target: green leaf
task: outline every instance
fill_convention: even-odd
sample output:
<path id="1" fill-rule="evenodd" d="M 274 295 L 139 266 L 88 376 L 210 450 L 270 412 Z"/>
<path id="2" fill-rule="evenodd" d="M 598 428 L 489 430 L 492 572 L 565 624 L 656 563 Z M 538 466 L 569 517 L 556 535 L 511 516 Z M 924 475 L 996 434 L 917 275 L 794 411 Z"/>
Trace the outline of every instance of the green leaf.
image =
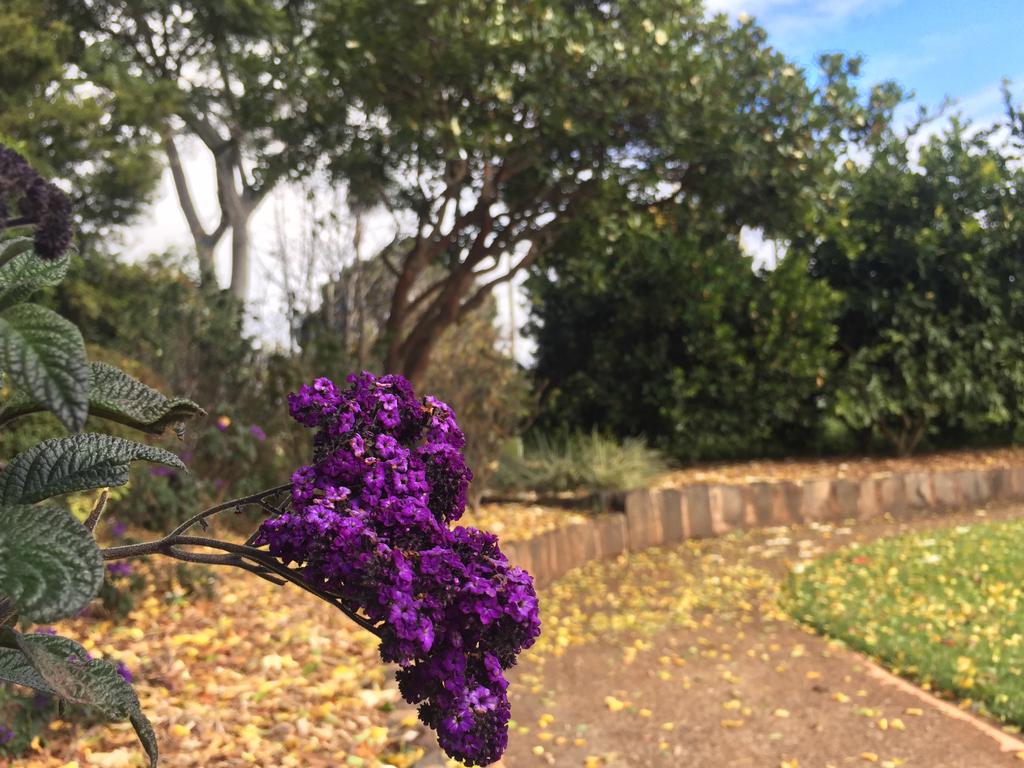
<path id="1" fill-rule="evenodd" d="M 123 485 L 128 482 L 130 463 L 138 460 L 164 464 L 180 469 L 186 468 L 180 459 L 169 451 L 108 435 L 84 433 L 64 438 L 49 439 L 35 445 L 14 457 L 0 475 L 0 504 L 30 504 L 50 497 L 83 490 Z"/>
<path id="2" fill-rule="evenodd" d="M 137 711 L 130 716 L 130 720 L 142 745 L 150 760 L 150 767 L 154 768 L 158 765 L 159 757 L 158 741 L 154 730 L 149 720 L 142 711 L 140 707 Z"/>
<path id="3" fill-rule="evenodd" d="M 92 659 L 82 646 L 66 638 L 46 635 L 17 635 L 17 644 L 34 668 L 56 695 L 69 702 L 97 707 L 108 719 L 131 721 L 149 757 L 151 766 L 157 766 L 158 750 L 154 731 L 142 712 L 137 695 L 131 685 L 120 676 L 115 667 L 107 661 Z"/>
<path id="4" fill-rule="evenodd" d="M 190 418 L 205 415 L 205 411 L 193 401 L 183 398 L 168 398 L 111 365 L 94 361 L 89 364 L 90 374 L 89 407 L 91 414 L 117 422 L 153 434 L 160 434 L 170 426 L 180 437 L 183 433 L 183 423 Z M 44 410 L 42 404 L 18 390 L 0 408 L 0 425 L 27 414 Z"/>
<path id="5" fill-rule="evenodd" d="M 24 686 L 52 694 L 53 690 L 33 667 L 30 661 L 21 650 L 9 648 L 0 647 L 0 681 Z"/>
<path id="6" fill-rule="evenodd" d="M 4 239 L 0 239 L 0 263 L 6 264 L 22 254 L 28 251 L 32 250 L 34 244 L 32 238 L 21 236 L 17 236 Z"/>
<path id="7" fill-rule="evenodd" d="M 16 389 L 23 391 L 33 400 L 43 404 L 52 411 L 68 429 L 75 431 L 81 429 L 88 414 L 88 392 L 89 372 L 82 335 L 74 324 L 49 309 L 33 304 L 19 304 L 0 312 L 0 366 L 11 379 Z"/>
<path id="8" fill-rule="evenodd" d="M 17 611 L 12 599 L 6 595 L 0 594 L 0 630 L 6 629 L 16 625 L 18 618 Z"/>
<path id="9" fill-rule="evenodd" d="M 32 250 L 32 241 L 27 238 L 18 238 L 5 243 L 0 248 L 0 262 L 13 253 L 17 253 L 0 271 L 0 310 L 24 301 L 40 289 L 59 284 L 65 276 L 68 268 L 68 260 L 66 256 L 52 261 L 40 259 Z"/>
<path id="10" fill-rule="evenodd" d="M 0 507 L 0 591 L 10 596 L 25 618 L 38 622 L 45 622 L 76 615 L 86 606 L 102 585 L 104 570 L 102 557 L 93 537 L 87 529 L 67 512 L 59 508 L 16 505 Z"/>
<path id="11" fill-rule="evenodd" d="M 199 405 L 185 398 L 168 398 L 156 390 L 135 379 L 114 366 L 104 363 L 95 362 L 90 365 L 92 373 L 89 401 L 93 414 L 157 435 L 170 426 L 180 437 L 186 420 L 206 413 Z"/>

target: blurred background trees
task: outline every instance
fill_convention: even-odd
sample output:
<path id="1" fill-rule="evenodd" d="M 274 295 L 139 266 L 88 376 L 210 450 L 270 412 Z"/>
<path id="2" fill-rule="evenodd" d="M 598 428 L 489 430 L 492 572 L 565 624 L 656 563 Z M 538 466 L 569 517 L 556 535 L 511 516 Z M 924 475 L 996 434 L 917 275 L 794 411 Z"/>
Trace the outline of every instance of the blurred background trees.
<path id="1" fill-rule="evenodd" d="M 108 354 L 144 378 L 202 402 L 212 413 L 205 431 L 179 450 L 206 451 L 194 477 L 148 474 L 136 481 L 152 488 L 149 515 L 170 514 L 160 484 L 193 484 L 198 497 L 275 481 L 301 449 L 283 406 L 286 393 L 317 374 L 339 377 L 358 369 L 401 372 L 453 404 L 469 436 L 476 502 L 490 487 L 524 488 L 533 470 L 594 464 L 608 445 L 630 441 L 612 467 L 656 466 L 651 445 L 676 462 L 860 450 L 898 451 L 1019 440 L 1022 432 L 1021 151 L 1024 121 L 1008 95 L 1005 126 L 982 133 L 958 120 L 897 130 L 894 114 L 906 97 L 894 83 L 860 86 L 858 60 L 828 54 L 808 73 L 772 47 L 757 24 L 710 14 L 690 1 L 488 3 L 481 0 L 242 0 L 227 4 L 154 0 L 11 0 L 1 11 L 0 137 L 79 191 L 79 257 L 68 280 L 48 298 Z M 100 248 L 94 234 L 119 231 L 144 209 L 166 171 L 192 240 L 191 253 L 122 262 Z M 517 361 L 497 324 L 495 288 L 526 276 L 536 359 Z M 255 334 L 246 318 L 265 293 L 249 290 L 254 252 L 273 257 L 272 279 L 287 297 L 286 331 L 273 341 Z M 284 203 L 302 231 L 280 226 L 276 243 L 253 241 L 252 217 L 277 190 L 296 194 Z M 637 473 L 561 471 L 533 477 L 536 488 L 639 483 Z M 230 281 L 222 289 L 212 274 L 217 246 L 231 251 Z M 755 264 L 748 243 L 752 233 L 773 246 L 774 259 Z M 365 231 L 378 213 L 395 226 L 371 248 Z M 211 178 L 189 173 L 188 155 L 206 157 Z M 218 200 L 214 210 L 199 210 L 203 196 Z M 504 479 L 492 479 L 505 455 Z"/>
<path id="2" fill-rule="evenodd" d="M 787 256 L 772 270 L 755 271 L 735 237 L 703 242 L 682 222 L 657 211 L 638 211 L 627 205 L 600 205 L 577 223 L 533 271 L 529 284 L 538 349 L 534 376 L 546 386 L 541 425 L 554 430 L 599 429 L 622 438 L 645 435 L 678 460 L 775 455 L 802 448 L 824 412 L 823 385 L 833 360 L 835 294 L 826 286 L 812 281 L 800 256 Z"/>
<path id="3" fill-rule="evenodd" d="M 847 161 L 806 234 L 795 242 L 793 250 L 807 256 L 812 277 L 834 288 L 842 298 L 836 320 L 838 358 L 832 381 L 836 415 L 852 429 L 882 437 L 896 453 L 907 454 L 923 444 L 938 446 L 1010 440 L 1019 428 L 1024 392 L 1024 328 L 1021 324 L 1022 270 L 1019 216 L 1021 212 L 1021 169 L 1013 147 L 990 130 L 977 131 L 954 117 L 938 132 L 924 139 L 916 128 L 904 134 L 889 133 L 862 162 Z"/>

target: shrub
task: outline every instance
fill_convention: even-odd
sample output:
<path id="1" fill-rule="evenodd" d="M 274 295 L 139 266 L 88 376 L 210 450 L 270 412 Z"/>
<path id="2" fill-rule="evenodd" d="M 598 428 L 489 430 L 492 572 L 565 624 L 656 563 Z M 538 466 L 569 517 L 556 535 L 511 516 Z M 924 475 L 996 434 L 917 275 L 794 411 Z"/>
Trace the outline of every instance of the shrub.
<path id="1" fill-rule="evenodd" d="M 708 241 L 659 213 L 616 209 L 607 214 L 605 202 L 556 244 L 553 257 L 535 268 L 528 284 L 534 304 L 533 333 L 538 343 L 535 376 L 544 393 L 539 426 L 549 431 L 599 431 L 621 438 L 642 436 L 679 461 L 748 457 L 804 449 L 828 403 L 822 397 L 832 363 L 834 295 L 827 285 L 810 280 L 801 257 L 786 258 L 773 271 L 757 272 L 735 238 L 717 237 Z"/>
<path id="2" fill-rule="evenodd" d="M 536 403 L 527 373 L 504 350 L 495 322 L 497 311 L 495 298 L 489 295 L 479 308 L 467 314 L 457 326 L 448 329 L 439 339 L 423 378 L 423 386 L 452 407 L 467 438 L 466 457 L 474 472 L 474 482 L 470 489 L 470 503 L 476 506 L 487 489 L 500 453 L 507 442 L 517 434 L 535 413 Z M 348 266 L 322 290 L 323 301 L 319 309 L 304 318 L 301 325 L 302 363 L 318 372 L 339 373 L 355 366 L 373 368 L 383 366 L 383 338 L 395 276 L 385 265 L 384 258 L 396 255 L 388 253 Z M 419 290 L 426 290 L 444 271 L 431 268 L 421 277 Z"/>
<path id="3" fill-rule="evenodd" d="M 38 290 L 58 284 L 67 272 L 71 232 L 70 205 L 63 192 L 44 180 L 16 153 L 0 145 L 0 230 L 31 228 L 35 237 L 0 238 L 0 364 L 7 384 L 0 407 L 0 425 L 6 426 L 29 414 L 49 410 L 72 435 L 39 441 L 12 457 L 0 475 L 0 682 L 11 683 L 81 706 L 106 719 L 131 721 L 153 765 L 157 762 L 156 738 L 127 676 L 106 660 L 94 659 L 83 647 L 68 639 L 44 632 L 17 631 L 28 622 L 49 622 L 80 614 L 100 590 L 105 577 L 104 556 L 92 534 L 108 498 L 104 494 L 83 524 L 63 505 L 42 502 L 76 492 L 124 484 L 134 460 L 184 468 L 177 456 L 161 449 L 110 435 L 80 432 L 91 414 L 139 431 L 158 434 L 171 427 L 180 432 L 184 421 L 204 412 L 187 399 L 169 399 L 110 364 L 88 361 L 84 341 L 78 327 L 49 308 L 28 301 Z"/>
<path id="4" fill-rule="evenodd" d="M 474 473 L 474 480 L 469 490 L 469 502 L 477 508 L 482 497 L 490 488 L 503 449 L 522 429 L 535 410 L 535 401 L 528 376 L 518 363 L 499 350 L 498 331 L 494 323 L 494 302 L 469 316 L 461 325 L 444 333 L 432 357 L 431 364 L 425 377 L 427 387 L 452 407 L 466 436 L 466 458 Z"/>
<path id="5" fill-rule="evenodd" d="M 540 435 L 533 437 L 525 447 L 501 457 L 494 483 L 495 487 L 505 491 L 551 494 L 570 492 L 583 492 L 595 497 L 644 486 L 667 469 L 664 458 L 639 438 L 627 438 L 620 442 L 595 432 L 561 438 L 551 438 Z"/>
<path id="6" fill-rule="evenodd" d="M 838 361 L 832 380 L 836 404 L 835 413 L 853 429 L 874 433 L 903 455 L 923 445 L 965 444 L 980 436 L 1011 435 L 1024 410 L 1024 338 L 1020 331 L 1020 307 L 1024 304 L 1018 215 L 1021 174 L 1006 145 L 999 144 L 989 131 L 974 131 L 955 120 L 942 132 L 929 138 L 915 158 L 910 145 L 914 135 L 884 135 L 861 166 L 848 161 L 806 237 L 792 246 L 809 260 L 812 277 L 841 295 L 836 321 Z"/>

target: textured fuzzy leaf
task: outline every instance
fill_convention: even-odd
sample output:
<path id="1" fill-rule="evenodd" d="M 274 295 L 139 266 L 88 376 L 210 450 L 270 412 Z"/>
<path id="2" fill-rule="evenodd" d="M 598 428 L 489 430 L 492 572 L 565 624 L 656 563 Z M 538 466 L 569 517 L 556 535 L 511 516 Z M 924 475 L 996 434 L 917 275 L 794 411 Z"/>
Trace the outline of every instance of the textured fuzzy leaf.
<path id="1" fill-rule="evenodd" d="M 9 648 L 0 648 L 0 681 L 24 686 L 52 694 L 53 690 L 33 667 L 29 660 L 21 650 Z"/>
<path id="2" fill-rule="evenodd" d="M 0 248 L 0 259 L 16 252 L 14 257 L 0 269 L 0 311 L 27 299 L 40 289 L 59 284 L 65 276 L 68 268 L 68 260 L 66 256 L 52 261 L 40 259 L 32 250 L 32 241 L 27 238 L 17 238 L 3 244 Z"/>
<path id="3" fill-rule="evenodd" d="M 151 768 L 156 768 L 159 760 L 159 750 L 156 734 L 150 722 L 140 708 L 129 718 L 143 747 L 149 758 Z"/>
<path id="4" fill-rule="evenodd" d="M 0 504 L 30 504 L 50 497 L 82 490 L 123 485 L 128 482 L 130 462 L 138 460 L 164 464 L 183 470 L 184 466 L 177 456 L 165 450 L 108 435 L 85 433 L 63 438 L 46 440 L 15 456 L 0 475 Z"/>
<path id="5" fill-rule="evenodd" d="M 111 365 L 103 363 L 91 363 L 90 407 L 94 414 L 145 431 L 158 434 L 170 427 L 180 434 L 187 419 L 206 414 L 204 410 L 193 401 L 183 398 L 169 398 Z"/>
<path id="6" fill-rule="evenodd" d="M 74 324 L 49 309 L 33 304 L 19 304 L 0 312 L 0 366 L 11 379 L 16 389 L 52 411 L 69 430 L 76 431 L 82 428 L 88 414 L 89 371 L 82 336 Z"/>
<path id="7" fill-rule="evenodd" d="M 142 712 L 137 695 L 131 685 L 120 676 L 114 666 L 103 660 L 91 659 L 83 647 L 71 640 L 59 636 L 37 635 L 17 635 L 17 643 L 35 669 L 55 694 L 68 702 L 96 707 L 109 719 L 131 721 L 149 757 L 151 766 L 157 766 L 158 752 L 155 734 L 150 724 Z"/>
<path id="8" fill-rule="evenodd" d="M 87 529 L 67 512 L 58 508 L 15 505 L 0 507 L 0 591 L 11 597 L 22 615 L 32 621 L 45 622 L 76 615 L 84 608 L 101 587 L 104 574 L 103 560 L 93 537 Z"/>
<path id="9" fill-rule="evenodd" d="M 0 630 L 15 626 L 18 619 L 17 610 L 12 599 L 6 595 L 0 594 Z"/>
<path id="10" fill-rule="evenodd" d="M 186 420 L 207 413 L 193 401 L 183 398 L 168 398 L 113 366 L 105 363 L 93 362 L 89 364 L 90 374 L 89 407 L 91 414 L 127 425 L 152 434 L 160 434 L 170 426 L 180 436 L 183 432 L 183 425 Z M 0 424 L 30 413 L 45 410 L 41 404 L 21 391 L 17 391 L 0 407 Z"/>

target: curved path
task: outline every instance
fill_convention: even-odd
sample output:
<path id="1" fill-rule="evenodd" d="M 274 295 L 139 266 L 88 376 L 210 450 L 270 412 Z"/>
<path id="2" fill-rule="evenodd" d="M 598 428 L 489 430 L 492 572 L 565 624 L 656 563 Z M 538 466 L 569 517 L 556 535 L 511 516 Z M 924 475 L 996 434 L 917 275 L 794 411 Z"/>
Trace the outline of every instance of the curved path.
<path id="1" fill-rule="evenodd" d="M 1024 516 L 1022 507 L 899 521 L 880 520 L 852 525 L 765 529 L 716 540 L 639 553 L 577 570 L 542 592 L 543 636 L 539 645 L 527 653 L 512 679 L 514 725 L 503 765 L 512 768 L 539 766 L 737 768 L 819 768 L 849 766 L 920 766 L 924 768 L 998 768 L 1024 765 L 1015 753 L 1021 744 L 1009 736 L 1000 745 L 998 729 L 980 730 L 977 718 L 956 719 L 880 676 L 870 663 L 836 643 L 809 633 L 780 613 L 775 603 L 781 581 L 793 563 L 854 541 L 867 541 L 912 528 L 950 526 L 978 519 Z"/>

